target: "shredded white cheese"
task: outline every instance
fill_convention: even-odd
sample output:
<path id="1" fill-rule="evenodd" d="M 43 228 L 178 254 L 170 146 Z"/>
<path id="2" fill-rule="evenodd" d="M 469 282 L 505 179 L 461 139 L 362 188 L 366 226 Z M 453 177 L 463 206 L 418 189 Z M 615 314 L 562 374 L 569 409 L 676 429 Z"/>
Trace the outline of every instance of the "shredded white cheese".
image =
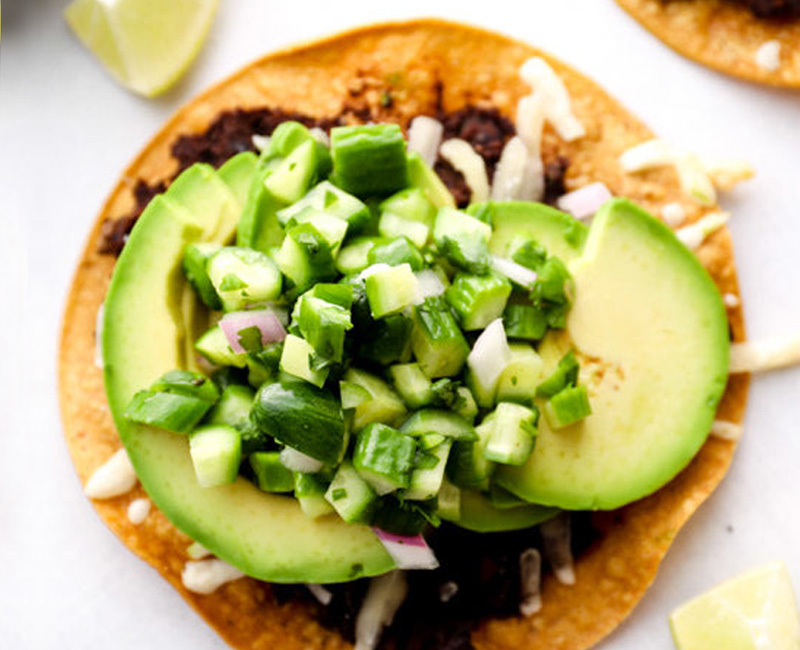
<path id="1" fill-rule="evenodd" d="M 574 585 L 576 580 L 574 570 L 574 565 L 571 547 L 571 522 L 569 513 L 562 513 L 541 524 L 540 528 L 542 539 L 543 554 L 550 565 L 557 580 L 561 583 L 567 585 Z"/>
<path id="2" fill-rule="evenodd" d="M 124 448 L 121 448 L 107 460 L 104 464 L 97 468 L 84 487 L 85 494 L 91 499 L 107 499 L 122 495 L 133 489 L 137 482 L 137 477 L 134 469 Z"/>
<path id="3" fill-rule="evenodd" d="M 686 212 L 683 206 L 679 203 L 673 202 L 663 206 L 661 214 L 662 218 L 667 225 L 672 228 L 676 228 L 682 225 L 686 218 Z"/>
<path id="4" fill-rule="evenodd" d="M 542 96 L 542 107 L 547 121 L 551 123 L 561 138 L 568 142 L 581 138 L 586 134 L 584 127 L 575 115 L 572 109 L 570 96 L 562 80 L 545 60 L 539 57 L 535 57 L 525 61 L 520 70 L 520 75 L 523 80 L 530 85 L 535 94 Z"/>
<path id="5" fill-rule="evenodd" d="M 488 176 L 484 159 L 475 151 L 469 143 L 462 139 L 454 138 L 441 143 L 439 154 L 464 176 L 465 181 L 471 192 L 470 203 L 486 202 L 490 196 Z"/>
<path id="6" fill-rule="evenodd" d="M 143 523 L 150 513 L 151 507 L 150 499 L 144 498 L 133 499 L 129 505 L 127 511 L 128 520 L 135 525 Z"/>
<path id="7" fill-rule="evenodd" d="M 536 201 L 542 198 L 544 191 L 544 174 L 543 164 L 540 156 L 531 154 L 520 136 L 515 136 L 508 141 L 504 147 L 496 167 L 491 190 L 491 200 L 496 201 L 508 201 L 513 200 Z"/>
<path id="8" fill-rule="evenodd" d="M 182 573 L 182 581 L 185 588 L 192 592 L 206 595 L 212 593 L 224 584 L 245 576 L 241 571 L 221 560 L 214 558 L 187 562 Z"/>
<path id="9" fill-rule="evenodd" d="M 751 164 L 746 161 L 738 159 L 715 158 L 711 157 L 701 157 L 700 162 L 704 170 L 716 188 L 723 191 L 728 191 L 732 189 L 741 182 L 748 180 L 754 177 L 755 171 Z"/>
<path id="10" fill-rule="evenodd" d="M 520 556 L 520 594 L 521 598 L 519 608 L 520 613 L 526 617 L 530 616 L 540 611 L 542 605 L 541 592 L 541 555 L 538 550 L 531 548 L 523 552 Z"/>
<path id="11" fill-rule="evenodd" d="M 722 227 L 727 223 L 730 215 L 724 212 L 714 212 L 706 215 L 694 223 L 679 229 L 675 233 L 679 240 L 683 242 L 690 250 L 694 250 L 698 249 L 708 236 Z"/>
<path id="12" fill-rule="evenodd" d="M 104 367 L 103 351 L 102 347 L 103 325 L 104 305 L 102 302 L 96 315 L 95 328 L 95 339 L 94 362 L 96 367 L 102 370 Z"/>
<path id="13" fill-rule="evenodd" d="M 627 149 L 619 158 L 619 162 L 624 171 L 631 173 L 636 173 L 659 167 L 674 164 L 676 157 L 676 151 L 670 143 L 660 139 L 651 139 Z"/>
<path id="14" fill-rule="evenodd" d="M 306 586 L 309 591 L 321 604 L 325 606 L 329 605 L 333 598 L 333 594 L 325 587 L 319 584 L 306 584 Z"/>
<path id="15" fill-rule="evenodd" d="M 741 438 L 743 431 L 743 427 L 739 424 L 727 421 L 719 420 L 715 420 L 712 425 L 711 431 L 711 435 L 720 439 L 736 441 Z"/>
<path id="16" fill-rule="evenodd" d="M 766 71 L 773 72 L 777 71 L 781 65 L 781 43 L 776 40 L 771 40 L 762 44 L 756 52 L 755 59 L 758 66 Z"/>
<path id="17" fill-rule="evenodd" d="M 417 152 L 426 164 L 430 167 L 434 165 L 442 139 L 444 128 L 441 122 L 431 117 L 425 116 L 417 116 L 411 121 L 408 132 L 408 150 Z"/>
<path id="18" fill-rule="evenodd" d="M 309 130 L 310 135 L 317 141 L 326 147 L 330 147 L 330 139 L 328 135 L 324 130 L 319 127 L 314 127 Z"/>
<path id="19" fill-rule="evenodd" d="M 713 182 L 706 172 L 700 159 L 692 154 L 682 154 L 677 157 L 675 161 L 676 168 L 682 188 L 692 199 L 703 205 L 713 205 L 716 201 L 717 196 Z"/>
<path id="20" fill-rule="evenodd" d="M 408 592 L 408 585 L 404 572 L 395 570 L 371 580 L 367 593 L 357 617 L 355 625 L 355 650 L 374 650 L 378 643 L 384 627 L 391 624 L 397 611 L 405 599 Z"/>
<path id="21" fill-rule="evenodd" d="M 269 148 L 271 137 L 256 134 L 254 134 L 251 139 L 254 147 L 261 153 L 265 151 Z"/>
<path id="22" fill-rule="evenodd" d="M 199 543 L 195 541 L 187 549 L 187 554 L 190 558 L 194 560 L 198 560 L 206 558 L 213 554 L 207 549 Z"/>
<path id="23" fill-rule="evenodd" d="M 793 338 L 788 340 L 776 341 L 767 341 L 735 343 L 731 345 L 729 372 L 733 374 L 749 372 L 754 373 L 763 372 L 788 366 L 800 364 L 800 338 Z"/>
<path id="24" fill-rule="evenodd" d="M 541 158 L 541 143 L 545 120 L 545 115 L 542 95 L 533 94 L 521 98 L 517 104 L 516 125 L 517 134 L 524 144 L 530 156 Z"/>
<path id="25" fill-rule="evenodd" d="M 738 307 L 741 303 L 740 298 L 735 294 L 731 293 L 727 293 L 723 295 L 723 299 L 725 306 L 729 308 L 733 308 Z"/>
<path id="26" fill-rule="evenodd" d="M 449 602 L 457 593 L 459 589 L 458 584 L 453 581 L 447 581 L 440 586 L 439 592 L 439 596 L 440 602 L 445 603 Z"/>

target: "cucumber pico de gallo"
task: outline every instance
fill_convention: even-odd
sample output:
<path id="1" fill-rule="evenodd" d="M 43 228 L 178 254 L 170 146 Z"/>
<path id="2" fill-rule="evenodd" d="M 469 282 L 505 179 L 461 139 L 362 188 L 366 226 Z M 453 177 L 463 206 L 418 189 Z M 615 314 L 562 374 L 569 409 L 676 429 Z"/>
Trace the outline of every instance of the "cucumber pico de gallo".
<path id="1" fill-rule="evenodd" d="M 204 487 L 222 486 L 244 477 L 264 491 L 296 499 L 307 517 L 338 516 L 347 523 L 371 525 L 389 548 L 400 540 L 412 553 L 404 568 L 435 567 L 435 557 L 415 552 L 414 537 L 444 519 L 459 523 L 459 505 L 467 493 L 492 503 L 520 501 L 491 482 L 495 466 L 523 466 L 534 449 L 541 417 L 555 430 L 579 422 L 592 412 L 586 388 L 578 383 L 579 363 L 574 353 L 566 353 L 553 374 L 542 379 L 535 347 L 550 329 L 564 329 L 575 289 L 566 265 L 531 238 L 517 237 L 503 259 L 490 254 L 492 204 L 487 202 L 457 211 L 448 190 L 418 154 L 408 153 L 401 129 L 393 124 L 336 127 L 331 132 L 329 145 L 298 122 L 281 123 L 263 149 L 259 163 L 262 183 L 256 183 L 246 205 L 271 209 L 245 209 L 239 220 L 235 245 L 188 244 L 183 257 L 183 274 L 209 312 L 212 326 L 193 342 L 205 374 L 180 368 L 167 373 L 133 397 L 125 412 L 126 419 L 187 436 L 197 481 Z"/>

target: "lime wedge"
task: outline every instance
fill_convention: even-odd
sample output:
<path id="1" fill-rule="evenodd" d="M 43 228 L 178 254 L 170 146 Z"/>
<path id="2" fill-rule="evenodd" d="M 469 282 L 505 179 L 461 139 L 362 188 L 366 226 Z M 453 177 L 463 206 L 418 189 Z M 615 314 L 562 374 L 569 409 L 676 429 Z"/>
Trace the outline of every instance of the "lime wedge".
<path id="1" fill-rule="evenodd" d="M 675 610 L 669 619 L 675 644 L 681 650 L 800 650 L 800 619 L 788 571 L 782 563 L 773 563 L 743 574 L 725 582 Z"/>
<path id="2" fill-rule="evenodd" d="M 122 85 L 137 93 L 147 96 L 154 96 L 170 88 L 185 72 L 198 54 L 210 28 L 219 0 L 75 0 L 65 9 L 65 19 L 76 35 Z"/>

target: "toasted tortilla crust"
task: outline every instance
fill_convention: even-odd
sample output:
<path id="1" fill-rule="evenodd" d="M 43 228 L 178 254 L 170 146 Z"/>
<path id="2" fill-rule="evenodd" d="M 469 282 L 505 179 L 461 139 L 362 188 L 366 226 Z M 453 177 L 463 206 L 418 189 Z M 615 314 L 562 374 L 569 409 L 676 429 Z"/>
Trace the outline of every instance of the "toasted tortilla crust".
<path id="1" fill-rule="evenodd" d="M 132 163 L 108 199 L 89 238 L 66 306 L 60 355 L 60 395 L 65 437 L 82 484 L 120 445 L 107 406 L 101 371 L 94 365 L 94 321 L 107 289 L 115 258 L 97 253 L 102 221 L 128 212 L 133 202 L 131 189 L 137 177 L 152 182 L 171 176 L 177 165 L 170 155 L 170 145 L 179 135 L 201 131 L 222 111 L 236 107 L 276 106 L 317 116 L 339 115 L 353 84 L 374 86 L 374 98 L 368 99 L 379 118 L 406 123 L 410 116 L 432 111 L 441 80 L 445 109 L 454 110 L 468 102 L 490 102 L 513 119 L 516 99 L 530 91 L 517 77 L 518 66 L 531 55 L 544 56 L 561 76 L 570 91 L 576 113 L 589 132 L 580 142 L 565 144 L 548 132 L 544 141 L 547 160 L 561 153 L 571 160 L 566 186 L 573 189 L 595 179 L 605 182 L 615 194 L 628 196 L 656 213 L 667 202 L 682 202 L 693 221 L 703 211 L 683 196 L 672 168 L 635 175 L 624 174 L 615 160 L 621 152 L 653 134 L 590 80 L 532 47 L 490 32 L 440 21 L 424 20 L 368 27 L 273 54 L 253 64 L 181 108 Z M 579 650 L 590 647 L 612 631 L 633 609 L 655 577 L 660 562 L 680 528 L 721 481 L 731 461 L 736 443 L 711 438 L 688 468 L 660 492 L 620 510 L 596 515 L 596 523 L 605 535 L 576 561 L 577 585 L 568 588 L 548 578 L 543 586 L 543 610 L 532 618 L 486 621 L 472 636 L 477 649 L 525 649 Z M 104 521 L 127 546 L 161 573 L 230 645 L 243 649 L 345 648 L 350 645 L 315 621 L 312 606 L 301 603 L 276 604 L 268 585 L 248 578 L 229 583 L 207 597 L 188 592 L 180 582 L 190 540 L 155 509 L 142 525 L 132 525 L 125 512 L 131 500 L 145 495 L 139 487 L 122 497 L 92 503 Z M 710 238 L 699 254 L 723 293 L 738 293 L 730 235 L 723 229 Z M 719 409 L 719 419 L 742 422 L 749 378 L 733 377 Z M 728 311 L 734 340 L 744 340 L 743 314 L 739 306 Z M 380 95 L 390 85 L 394 100 L 391 108 L 381 108 Z"/>
<path id="2" fill-rule="evenodd" d="M 654 35 L 677 52 L 697 62 L 725 73 L 747 80 L 779 87 L 800 87 L 800 19 L 787 21 L 768 20 L 756 18 L 745 5 L 718 0 L 616 0 L 619 5 Z M 756 53 L 763 44 L 774 39 L 781 44 L 780 67 L 775 71 L 768 70 L 757 65 Z"/>

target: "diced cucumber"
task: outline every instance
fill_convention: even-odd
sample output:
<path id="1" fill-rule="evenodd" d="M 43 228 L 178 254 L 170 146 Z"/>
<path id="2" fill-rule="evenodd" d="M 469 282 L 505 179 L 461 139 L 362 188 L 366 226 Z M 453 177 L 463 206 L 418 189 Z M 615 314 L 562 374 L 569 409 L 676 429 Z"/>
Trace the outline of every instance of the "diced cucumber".
<path id="1" fill-rule="evenodd" d="M 219 400 L 206 416 L 205 424 L 214 425 L 223 424 L 232 426 L 239 431 L 249 423 L 249 415 L 253 404 L 255 393 L 250 387 L 236 384 L 231 384 L 223 389 Z"/>
<path id="2" fill-rule="evenodd" d="M 449 521 L 456 521 L 460 518 L 461 490 L 453 484 L 445 477 L 442 482 L 437 497 L 437 514 L 443 519 Z"/>
<path id="3" fill-rule="evenodd" d="M 183 270 L 187 279 L 205 305 L 214 310 L 219 310 L 222 306 L 220 299 L 208 275 L 207 266 L 209 259 L 222 247 L 218 244 L 207 242 L 186 245 L 183 260 Z"/>
<path id="4" fill-rule="evenodd" d="M 508 339 L 520 339 L 532 341 L 539 341 L 547 331 L 547 320 L 545 312 L 531 305 L 521 304 L 511 304 L 506 307 L 503 317 L 504 326 Z"/>
<path id="5" fill-rule="evenodd" d="M 453 484 L 463 489 L 482 490 L 488 489 L 490 478 L 495 468 L 495 463 L 485 457 L 484 450 L 493 430 L 493 417 L 489 416 L 475 430 L 478 436 L 478 440 L 472 441 L 456 441 L 451 451 L 446 470 L 447 476 Z"/>
<path id="6" fill-rule="evenodd" d="M 190 433 L 214 404 L 200 398 L 181 394 L 161 392 L 150 390 L 144 390 L 136 393 L 125 409 L 125 418 L 131 421 L 156 427 L 176 433 Z"/>
<path id="7" fill-rule="evenodd" d="M 520 507 L 528 505 L 528 503 L 493 482 L 490 487 L 488 496 L 489 500 L 494 507 L 501 510 Z"/>
<path id="8" fill-rule="evenodd" d="M 238 247 L 225 247 L 213 255 L 208 262 L 207 268 L 209 277 L 226 311 L 234 311 L 243 309 L 249 305 L 275 300 L 281 293 L 282 280 L 280 272 L 273 261 L 263 253 L 251 249 Z"/>
<path id="9" fill-rule="evenodd" d="M 433 393 L 430 381 L 417 363 L 392 365 L 388 370 L 389 375 L 396 389 L 410 408 L 417 409 L 430 404 L 433 400 Z"/>
<path id="10" fill-rule="evenodd" d="M 408 186 L 408 178 L 406 158 L 406 145 L 400 126 L 392 124 L 373 124 L 367 125 L 336 127 L 331 130 L 331 151 L 334 167 L 332 180 L 337 186 L 359 197 L 386 195 L 404 188 Z"/>
<path id="11" fill-rule="evenodd" d="M 264 181 L 271 171 L 262 167 L 258 170 L 252 181 L 237 228 L 236 245 L 242 247 L 249 247 L 267 254 L 273 247 L 280 246 L 285 236 L 277 218 L 277 212 L 284 204 L 266 188 Z"/>
<path id="12" fill-rule="evenodd" d="M 408 156 L 407 169 L 409 177 L 409 184 L 413 187 L 421 189 L 432 204 L 438 208 L 446 207 L 455 208 L 456 204 L 452 195 L 446 186 L 432 168 L 428 166 L 416 152 L 410 152 Z"/>
<path id="13" fill-rule="evenodd" d="M 438 247 L 447 238 L 456 238 L 463 235 L 478 234 L 484 241 L 488 242 L 492 235 L 491 226 L 476 218 L 462 211 L 446 207 L 439 210 L 435 219 L 433 233 L 434 239 Z"/>
<path id="14" fill-rule="evenodd" d="M 390 238 L 394 238 L 400 236 L 405 236 L 418 247 L 421 248 L 425 246 L 430 236 L 430 227 L 423 223 L 405 218 L 391 212 L 385 212 L 380 215 L 378 226 L 378 231 L 383 237 Z"/>
<path id="15" fill-rule="evenodd" d="M 243 353 L 235 353 L 230 346 L 226 336 L 218 324 L 211 328 L 198 339 L 195 344 L 195 349 L 213 364 L 221 366 L 233 366 L 239 368 L 245 368 L 247 360 L 247 355 Z"/>
<path id="16" fill-rule="evenodd" d="M 328 367 L 313 370 L 312 363 L 312 357 L 316 354 L 313 346 L 303 338 L 288 333 L 285 340 L 280 361 L 280 370 L 294 376 L 304 380 L 320 388 L 325 384 L 329 371 Z"/>
<path id="17" fill-rule="evenodd" d="M 575 355 L 574 351 L 570 351 L 559 361 L 556 370 L 544 381 L 536 388 L 536 397 L 545 398 L 550 398 L 565 388 L 577 385 L 579 370 L 579 364 Z"/>
<path id="18" fill-rule="evenodd" d="M 341 403 L 343 409 L 353 409 L 372 399 L 370 393 L 364 387 L 354 383 L 346 381 L 339 381 Z"/>
<path id="19" fill-rule="evenodd" d="M 484 449 L 484 455 L 487 459 L 502 464 L 519 466 L 525 463 L 532 453 L 536 436 L 538 432 L 537 426 L 539 413 L 535 408 L 531 409 L 521 405 L 509 402 L 500 402 L 493 414 L 492 430 Z"/>
<path id="20" fill-rule="evenodd" d="M 343 461 L 337 470 L 325 494 L 325 498 L 333 507 L 342 519 L 348 523 L 368 523 L 377 501 L 377 495 L 370 485 L 360 475 L 349 461 Z"/>
<path id="21" fill-rule="evenodd" d="M 401 427 L 401 431 L 412 436 L 419 436 L 434 433 L 446 436 L 455 440 L 472 441 L 477 440 L 476 430 L 462 417 L 451 411 L 439 409 L 424 409 L 413 414 Z"/>
<path id="22" fill-rule="evenodd" d="M 328 181 L 323 181 L 310 190 L 304 197 L 292 205 L 279 211 L 278 218 L 281 224 L 285 226 L 299 213 L 309 208 L 319 212 L 323 212 L 346 222 L 349 226 L 348 231 L 357 232 L 364 227 L 370 219 L 370 212 L 368 207 L 359 199 L 335 186 Z"/>
<path id="23" fill-rule="evenodd" d="M 203 374 L 186 370 L 170 370 L 163 375 L 150 386 L 151 391 L 174 394 L 179 394 L 200 399 L 212 405 L 219 399 L 219 391 L 216 385 Z"/>
<path id="24" fill-rule="evenodd" d="M 349 310 L 337 305 L 305 293 L 298 301 L 299 313 L 296 322 L 300 332 L 305 340 L 311 345 L 317 355 L 323 358 L 337 362 L 341 362 L 344 348 L 345 333 L 352 328 L 352 324 Z"/>
<path id="25" fill-rule="evenodd" d="M 457 400 L 453 406 L 453 410 L 467 421 L 472 424 L 477 416 L 479 411 L 478 406 L 471 392 L 467 387 L 462 386 L 457 388 Z"/>
<path id="26" fill-rule="evenodd" d="M 311 474 L 297 471 L 294 475 L 294 496 L 299 501 L 301 509 L 307 517 L 314 519 L 325 515 L 334 512 L 334 508 L 325 498 L 325 494 L 327 490 L 329 483 L 322 478 L 319 474 Z"/>
<path id="27" fill-rule="evenodd" d="M 413 438 L 383 424 L 372 423 L 358 433 L 352 459 L 353 465 L 362 477 L 368 482 L 378 495 L 384 495 L 399 489 L 408 487 L 416 453 L 416 443 Z"/>
<path id="28" fill-rule="evenodd" d="M 411 267 L 407 262 L 398 266 L 381 268 L 369 267 L 365 272 L 375 269 L 366 277 L 365 286 L 371 312 L 373 318 L 380 318 L 401 312 L 414 301 L 417 291 L 417 281 Z"/>
<path id="29" fill-rule="evenodd" d="M 463 273 L 459 273 L 445 293 L 446 299 L 460 317 L 462 328 L 468 331 L 483 329 L 502 315 L 511 292 L 512 286 L 505 278 L 492 274 L 480 276 Z"/>
<path id="30" fill-rule="evenodd" d="M 555 429 L 560 429 L 576 423 L 591 415 L 591 408 L 587 391 L 585 386 L 564 388 L 546 402 L 544 409 L 549 425 Z"/>
<path id="31" fill-rule="evenodd" d="M 286 204 L 290 204 L 299 200 L 305 195 L 317 176 L 317 150 L 316 143 L 312 140 L 308 140 L 293 150 L 264 180 L 264 184 L 269 192 Z"/>
<path id="32" fill-rule="evenodd" d="M 347 275 L 359 273 L 370 265 L 369 258 L 369 253 L 372 248 L 384 241 L 382 238 L 374 237 L 360 237 L 352 240 L 340 250 L 336 258 L 336 269 L 342 274 Z"/>
<path id="33" fill-rule="evenodd" d="M 377 245 L 370 250 L 368 254 L 368 259 L 371 264 L 377 264 L 382 263 L 391 266 L 398 266 L 408 262 L 412 271 L 418 271 L 422 269 L 425 263 L 422 255 L 418 249 L 407 237 L 401 235 L 388 242 Z"/>
<path id="34" fill-rule="evenodd" d="M 290 154 L 301 145 L 313 139 L 307 127 L 299 122 L 291 120 L 279 124 L 274 130 L 270 137 L 269 145 L 262 154 L 265 159 L 284 158 Z"/>
<path id="35" fill-rule="evenodd" d="M 458 375 L 471 351 L 456 321 L 444 299 L 440 297 L 425 298 L 423 303 L 414 308 L 414 325 L 411 338 L 413 352 L 424 373 L 431 379 Z"/>
<path id="36" fill-rule="evenodd" d="M 280 462 L 280 452 L 274 451 L 271 452 L 256 452 L 249 456 L 250 465 L 257 479 L 258 486 L 262 491 L 276 493 L 291 492 L 294 488 L 294 474 Z"/>
<path id="37" fill-rule="evenodd" d="M 336 275 L 333 252 L 323 236 L 311 223 L 303 223 L 292 227 L 287 232 L 280 249 L 276 256 L 276 261 L 282 273 L 288 277 L 295 286 L 296 291 L 301 292 L 317 282 L 335 279 Z"/>
<path id="38" fill-rule="evenodd" d="M 511 360 L 501 374 L 497 384 L 496 399 L 500 401 L 516 402 L 526 405 L 531 405 L 538 385 L 542 382 L 543 362 L 541 358 L 530 345 L 522 344 L 510 344 Z"/>
<path id="39" fill-rule="evenodd" d="M 235 481 L 238 474 L 241 457 L 241 440 L 239 432 L 231 426 L 218 424 L 200 427 L 192 433 L 189 438 L 190 453 L 198 482 L 201 487 L 214 487 L 229 484 Z"/>
<path id="40" fill-rule="evenodd" d="M 336 305 L 346 310 L 350 310 L 354 301 L 354 296 L 353 287 L 347 284 L 334 284 L 318 283 L 309 291 L 304 294 Z"/>
<path id="41" fill-rule="evenodd" d="M 332 252 L 335 257 L 337 255 L 348 231 L 348 222 L 321 211 L 317 211 L 311 208 L 307 208 L 293 216 L 287 225 L 288 229 L 298 224 L 307 223 L 311 224 L 322 237 Z"/>
<path id="42" fill-rule="evenodd" d="M 411 336 L 413 325 L 412 319 L 403 314 L 395 314 L 371 322 L 366 332 L 359 332 L 359 343 L 355 354 L 359 358 L 385 365 L 397 362 L 408 362 L 411 357 Z"/>
<path id="43" fill-rule="evenodd" d="M 447 461 L 452 445 L 452 440 L 446 440 L 435 447 L 429 450 L 419 452 L 410 480 L 408 489 L 402 494 L 404 498 L 410 500 L 420 500 L 424 501 L 433 498 L 438 494 L 441 487 Z"/>
<path id="44" fill-rule="evenodd" d="M 407 236 L 415 245 L 421 248 L 425 246 L 430 234 L 436 214 L 436 209 L 427 197 L 424 191 L 418 188 L 410 188 L 394 194 L 379 205 L 381 216 L 379 222 L 379 232 L 383 235 L 391 238 L 403 235 Z"/>
<path id="45" fill-rule="evenodd" d="M 356 431 L 373 422 L 379 422 L 390 426 L 394 426 L 402 422 L 406 414 L 406 406 L 398 394 L 394 392 L 388 384 L 376 376 L 361 370 L 350 368 L 344 376 L 345 381 L 359 385 L 368 391 L 370 395 L 370 399 L 358 405 L 355 410 L 353 426 Z"/>

